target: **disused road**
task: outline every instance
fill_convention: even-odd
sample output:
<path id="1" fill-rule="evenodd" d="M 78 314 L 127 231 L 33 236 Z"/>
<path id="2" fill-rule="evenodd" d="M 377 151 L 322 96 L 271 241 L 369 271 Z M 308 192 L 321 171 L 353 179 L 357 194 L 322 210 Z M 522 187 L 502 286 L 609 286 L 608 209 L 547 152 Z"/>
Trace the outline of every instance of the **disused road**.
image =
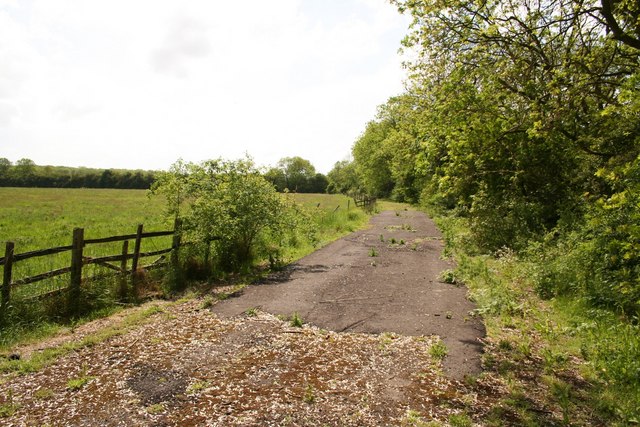
<path id="1" fill-rule="evenodd" d="M 273 314 L 287 316 L 298 313 L 303 320 L 319 327 L 338 332 L 346 331 L 376 334 L 390 332 L 411 336 L 439 335 L 447 346 L 448 354 L 443 363 L 447 374 L 456 379 L 480 372 L 481 345 L 479 339 L 484 336 L 485 330 L 481 320 L 471 315 L 474 306 L 466 297 L 467 288 L 441 282 L 442 271 L 453 267 L 449 261 L 442 259 L 443 244 L 442 235 L 428 215 L 418 211 L 385 211 L 373 217 L 368 228 L 334 242 L 291 265 L 284 271 L 263 282 L 246 288 L 239 297 L 226 300 L 215 306 L 214 312 L 225 317 L 241 315 L 250 309 L 257 308 Z"/>

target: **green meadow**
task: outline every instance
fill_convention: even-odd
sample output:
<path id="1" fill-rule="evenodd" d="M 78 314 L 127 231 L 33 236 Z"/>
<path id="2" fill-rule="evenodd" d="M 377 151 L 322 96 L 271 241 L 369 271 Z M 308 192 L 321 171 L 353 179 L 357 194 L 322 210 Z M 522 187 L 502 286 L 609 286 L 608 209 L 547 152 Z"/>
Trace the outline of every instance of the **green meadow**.
<path id="1" fill-rule="evenodd" d="M 144 224 L 146 230 L 164 229 L 169 226 L 163 215 L 164 201 L 160 198 L 148 198 L 146 190 L 82 189 L 26 188 L 0 188 L 0 242 L 13 241 L 16 245 L 16 252 L 20 252 L 56 246 L 70 244 L 73 228 L 78 227 L 85 228 L 85 238 L 95 238 L 113 235 L 134 233 L 138 224 Z"/>

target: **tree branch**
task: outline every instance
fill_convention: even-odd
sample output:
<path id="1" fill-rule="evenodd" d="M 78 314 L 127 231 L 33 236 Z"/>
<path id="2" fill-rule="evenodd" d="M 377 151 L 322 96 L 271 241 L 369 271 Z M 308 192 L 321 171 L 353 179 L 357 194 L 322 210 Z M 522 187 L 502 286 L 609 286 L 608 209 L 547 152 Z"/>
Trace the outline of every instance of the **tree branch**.
<path id="1" fill-rule="evenodd" d="M 620 41 L 629 46 L 640 50 L 640 39 L 633 37 L 626 33 L 624 31 L 620 26 L 613 13 L 614 4 L 616 0 L 601 0 L 601 4 L 602 6 L 600 11 L 606 22 L 606 24 L 612 34 L 614 39 Z"/>

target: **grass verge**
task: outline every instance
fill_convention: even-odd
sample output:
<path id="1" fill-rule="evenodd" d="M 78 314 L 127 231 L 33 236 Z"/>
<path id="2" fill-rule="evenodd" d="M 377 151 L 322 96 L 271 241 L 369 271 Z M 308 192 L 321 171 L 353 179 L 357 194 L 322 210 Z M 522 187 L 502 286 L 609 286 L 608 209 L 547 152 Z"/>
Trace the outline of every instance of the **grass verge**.
<path id="1" fill-rule="evenodd" d="M 536 292 L 540 268 L 536 261 L 519 256 L 507 250 L 488 256 L 475 250 L 468 226 L 462 218 L 433 215 L 445 236 L 447 255 L 456 259 L 457 267 L 452 274 L 469 288 L 471 298 L 478 306 L 477 313 L 483 317 L 487 328 L 486 350 L 483 362 L 486 373 L 499 377 L 506 386 L 508 394 L 490 415 L 486 425 L 596 425 L 627 426 L 640 424 L 640 330 L 637 326 L 608 311 L 590 306 L 587 301 L 574 296 L 543 299 Z"/>

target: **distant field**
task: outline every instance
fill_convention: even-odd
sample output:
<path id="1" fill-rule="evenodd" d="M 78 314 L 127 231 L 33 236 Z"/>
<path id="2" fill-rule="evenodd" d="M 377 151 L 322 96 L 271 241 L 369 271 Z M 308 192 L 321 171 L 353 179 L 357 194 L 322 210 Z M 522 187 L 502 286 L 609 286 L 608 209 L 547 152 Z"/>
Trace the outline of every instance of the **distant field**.
<path id="1" fill-rule="evenodd" d="M 73 227 L 84 227 L 86 239 L 121 234 L 135 233 L 136 225 L 142 223 L 147 230 L 162 229 L 167 227 L 163 216 L 164 200 L 159 197 L 148 198 L 146 190 L 78 189 L 4 188 L 0 188 L 0 242 L 11 241 L 16 242 L 16 251 L 21 252 L 53 246 L 70 244 Z"/>

